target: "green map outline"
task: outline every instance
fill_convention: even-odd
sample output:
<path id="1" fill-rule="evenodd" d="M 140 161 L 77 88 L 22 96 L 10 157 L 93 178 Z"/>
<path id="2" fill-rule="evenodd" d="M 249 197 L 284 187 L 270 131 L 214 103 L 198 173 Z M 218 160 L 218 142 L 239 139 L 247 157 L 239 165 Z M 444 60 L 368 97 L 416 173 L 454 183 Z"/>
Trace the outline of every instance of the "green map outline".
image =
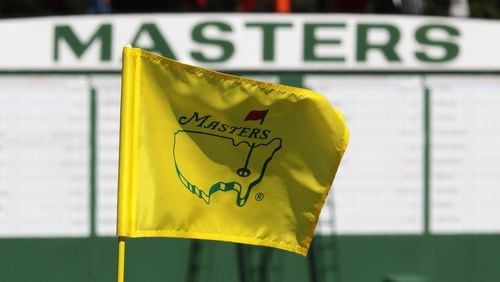
<path id="1" fill-rule="evenodd" d="M 236 191 L 238 194 L 236 198 L 236 205 L 239 207 L 243 207 L 246 203 L 254 187 L 262 181 L 269 163 L 273 158 L 276 152 L 282 148 L 283 139 L 279 138 L 274 138 L 267 143 L 263 143 L 256 145 L 246 141 L 241 141 L 237 143 L 233 138 L 229 137 L 205 132 L 190 130 L 177 130 L 174 134 L 173 157 L 177 175 L 182 184 L 192 193 L 196 195 L 208 205 L 210 204 L 210 199 L 213 194 L 219 191 Z M 233 146 L 237 147 L 242 143 L 246 143 L 251 148 L 256 148 L 260 146 L 266 146 L 279 139 L 279 145 L 272 152 L 269 158 L 267 158 L 263 165 L 258 178 L 249 185 L 246 195 L 242 198 L 238 197 L 240 196 L 239 191 L 234 188 L 239 186 L 241 192 L 241 184 L 235 181 L 226 183 L 221 181 L 217 182 L 211 186 L 207 193 L 203 190 L 192 184 L 182 173 L 179 168 L 175 154 L 176 150 L 176 138 L 178 133 L 196 134 L 200 134 L 212 136 L 231 140 Z"/>

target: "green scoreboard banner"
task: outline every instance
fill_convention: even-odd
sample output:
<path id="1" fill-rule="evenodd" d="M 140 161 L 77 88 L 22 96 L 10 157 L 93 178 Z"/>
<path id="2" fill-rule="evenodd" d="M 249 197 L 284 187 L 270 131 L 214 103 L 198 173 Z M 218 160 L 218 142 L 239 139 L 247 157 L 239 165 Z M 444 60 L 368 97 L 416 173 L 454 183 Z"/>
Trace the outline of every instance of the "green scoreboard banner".
<path id="1" fill-rule="evenodd" d="M 287 71 L 471 71 L 477 70 L 486 71 L 499 70 L 500 58 L 497 53 L 500 48 L 500 41 L 491 39 L 500 27 L 500 23 L 492 21 L 456 19 L 432 17 L 370 16 L 329 14 L 261 15 L 240 14 L 138 14 L 131 15 L 84 16 L 2 20 L 0 24 L 2 39 L 0 46 L 0 67 L 4 70 L 85 70 L 118 71 L 121 67 L 121 48 L 128 44 L 155 52 L 184 62 L 221 70 L 240 71 L 252 70 Z"/>

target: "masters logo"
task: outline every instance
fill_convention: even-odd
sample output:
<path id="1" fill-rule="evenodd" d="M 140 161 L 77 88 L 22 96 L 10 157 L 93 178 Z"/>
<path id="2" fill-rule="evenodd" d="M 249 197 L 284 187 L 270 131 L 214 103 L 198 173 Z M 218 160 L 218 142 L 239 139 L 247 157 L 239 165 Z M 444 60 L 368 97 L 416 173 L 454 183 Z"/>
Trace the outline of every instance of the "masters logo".
<path id="1" fill-rule="evenodd" d="M 181 116 L 178 121 L 184 128 L 174 133 L 174 146 L 173 150 L 176 172 L 182 185 L 207 204 L 210 204 L 212 195 L 219 191 L 227 192 L 232 191 L 236 192 L 236 205 L 241 207 L 246 204 L 254 188 L 262 181 L 268 166 L 276 152 L 281 149 L 282 138 L 270 138 L 271 130 L 261 128 L 269 110 L 252 110 L 239 123 L 255 125 L 251 127 L 230 124 L 216 120 L 210 115 L 200 115 L 197 111 L 188 116 Z"/>

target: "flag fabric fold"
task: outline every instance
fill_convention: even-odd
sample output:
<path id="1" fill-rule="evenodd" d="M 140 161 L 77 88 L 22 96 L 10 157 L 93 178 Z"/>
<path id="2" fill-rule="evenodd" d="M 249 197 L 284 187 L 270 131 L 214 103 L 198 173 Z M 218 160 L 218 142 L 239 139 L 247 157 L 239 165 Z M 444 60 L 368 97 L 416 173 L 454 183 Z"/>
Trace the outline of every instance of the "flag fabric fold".
<path id="1" fill-rule="evenodd" d="M 348 142 L 348 130 L 341 114 L 321 95 L 309 90 L 257 81 L 187 65 L 135 48 L 125 47 L 123 57 L 117 236 L 127 237 L 173 237 L 218 240 L 273 247 L 306 255 L 312 239 L 319 215 Z"/>

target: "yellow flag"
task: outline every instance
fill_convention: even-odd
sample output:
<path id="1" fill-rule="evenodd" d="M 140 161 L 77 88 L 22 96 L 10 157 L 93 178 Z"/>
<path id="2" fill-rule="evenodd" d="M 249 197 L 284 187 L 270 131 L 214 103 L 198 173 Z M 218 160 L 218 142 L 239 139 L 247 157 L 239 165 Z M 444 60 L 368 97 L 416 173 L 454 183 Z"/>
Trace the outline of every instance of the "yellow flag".
<path id="1" fill-rule="evenodd" d="M 120 139 L 119 185 L 117 235 L 127 237 L 175 237 L 220 240 L 273 247 L 306 255 L 323 205 L 348 142 L 348 130 L 341 114 L 321 95 L 309 90 L 258 81 L 220 73 L 184 64 L 135 48 L 125 48 L 123 58 L 122 105 Z"/>

